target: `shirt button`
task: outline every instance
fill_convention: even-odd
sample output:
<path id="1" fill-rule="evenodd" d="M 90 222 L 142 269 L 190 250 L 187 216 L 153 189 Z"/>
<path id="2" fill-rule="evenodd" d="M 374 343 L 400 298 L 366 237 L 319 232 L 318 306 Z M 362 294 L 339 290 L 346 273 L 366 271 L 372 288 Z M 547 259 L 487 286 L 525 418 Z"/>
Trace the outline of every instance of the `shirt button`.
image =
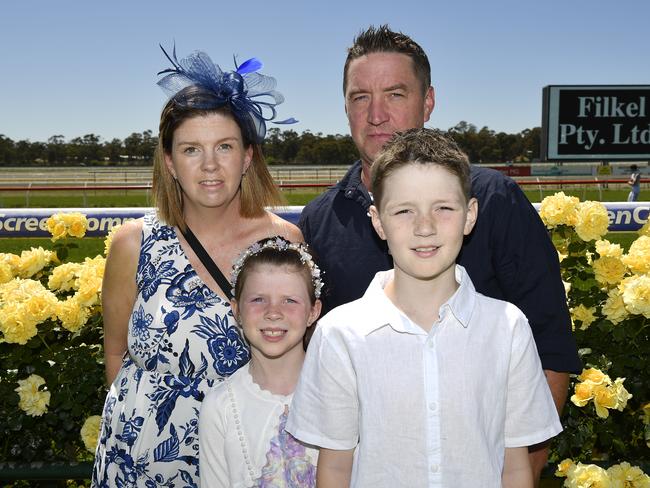
<path id="1" fill-rule="evenodd" d="M 437 408 L 437 406 L 436 402 L 433 402 L 429 403 L 429 408 L 430 410 L 435 412 Z"/>
<path id="2" fill-rule="evenodd" d="M 436 464 L 432 465 L 430 467 L 431 472 L 436 473 L 438 472 L 439 466 Z"/>
<path id="3" fill-rule="evenodd" d="M 433 341 L 429 341 L 427 344 L 430 349 L 433 349 L 434 348 L 434 344 Z"/>

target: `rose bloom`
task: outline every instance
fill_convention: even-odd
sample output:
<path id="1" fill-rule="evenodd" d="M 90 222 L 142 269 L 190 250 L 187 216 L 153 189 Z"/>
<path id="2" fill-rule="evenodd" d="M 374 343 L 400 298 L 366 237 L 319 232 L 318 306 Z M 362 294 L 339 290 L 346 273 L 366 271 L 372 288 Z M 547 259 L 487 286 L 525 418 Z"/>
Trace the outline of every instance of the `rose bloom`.
<path id="1" fill-rule="evenodd" d="M 625 306 L 629 313 L 633 314 L 642 315 L 647 318 L 650 318 L 650 276 L 646 275 L 635 275 L 624 279 L 619 286 Z"/>
<path id="2" fill-rule="evenodd" d="M 602 203 L 593 201 L 588 201 L 578 204 L 577 221 L 575 227 L 575 231 L 582 240 L 586 241 L 597 240 L 607 233 L 609 225 L 609 219 L 606 208 Z"/>
<path id="3" fill-rule="evenodd" d="M 45 291 L 41 293 L 33 295 L 26 300 L 23 304 L 24 313 L 34 320 L 37 324 L 55 315 L 55 308 L 58 301 L 54 294 L 49 291 Z"/>
<path id="4" fill-rule="evenodd" d="M 78 288 L 78 278 L 83 266 L 81 263 L 65 263 L 54 268 L 51 273 L 48 282 L 48 287 L 54 291 L 66 291 Z"/>
<path id="5" fill-rule="evenodd" d="M 612 383 L 611 382 L 610 378 L 600 370 L 595 368 L 591 368 L 587 369 L 583 369 L 583 370 L 580 376 L 578 376 L 578 379 L 583 382 L 589 382 L 595 385 L 599 385 L 604 383 L 608 384 Z"/>
<path id="6" fill-rule="evenodd" d="M 622 280 L 627 270 L 626 266 L 619 257 L 604 256 L 593 261 L 592 265 L 596 280 L 603 284 L 610 285 L 616 285 Z"/>
<path id="7" fill-rule="evenodd" d="M 573 322 L 578 321 L 582 323 L 580 330 L 586 330 L 596 319 L 595 314 L 596 310 L 593 306 L 588 308 L 581 304 L 579 306 L 575 307 L 570 310 Z"/>
<path id="8" fill-rule="evenodd" d="M 598 240 L 595 244 L 596 250 L 598 254 L 602 257 L 616 257 L 620 258 L 623 254 L 623 250 L 619 244 L 614 244 L 607 240 Z"/>
<path id="9" fill-rule="evenodd" d="M 620 323 L 628 317 L 628 312 L 625 306 L 621 293 L 617 288 L 609 289 L 607 300 L 604 303 L 601 310 L 602 314 L 610 321 L 614 324 Z"/>
<path id="10" fill-rule="evenodd" d="M 18 393 L 20 398 L 19 407 L 31 416 L 41 416 L 47 411 L 50 400 L 50 391 L 40 391 L 39 387 L 45 385 L 45 380 L 38 375 L 32 374 L 27 379 L 18 381 L 19 387 L 14 390 Z"/>
<path id="11" fill-rule="evenodd" d="M 612 488 L 650 488 L 650 476 L 646 475 L 638 466 L 631 466 L 628 462 L 623 462 L 607 469 L 607 473 L 612 483 Z"/>
<path id="12" fill-rule="evenodd" d="M 588 382 L 576 384 L 574 388 L 575 393 L 571 396 L 570 401 L 579 407 L 584 407 L 593 397 L 593 393 L 594 385 Z"/>
<path id="13" fill-rule="evenodd" d="M 579 462 L 568 474 L 564 486 L 572 488 L 611 488 L 611 484 L 607 472 L 602 468 L 593 464 L 586 465 Z"/>
<path id="14" fill-rule="evenodd" d="M 601 418 L 608 418 L 609 414 L 608 409 L 616 408 L 618 403 L 617 398 L 616 391 L 608 386 L 603 385 L 599 385 L 594 388 L 594 395 L 593 400 L 597 415 Z"/>
<path id="15" fill-rule="evenodd" d="M 54 242 L 66 236 L 66 227 L 64 223 L 54 218 L 52 215 L 47 221 L 47 228 L 49 233 L 53 236 L 51 239 Z"/>
<path id="16" fill-rule="evenodd" d="M 62 214 L 62 218 L 67 228 L 67 231 L 70 236 L 80 238 L 84 237 L 87 227 L 87 219 L 85 215 L 77 212 L 75 213 L 66 213 Z"/>
<path id="17" fill-rule="evenodd" d="M 577 221 L 577 211 L 579 200 L 577 197 L 566 196 L 563 192 L 559 192 L 551 196 L 544 198 L 540 206 L 539 214 L 547 228 L 552 228 L 561 225 L 565 225 L 574 226 Z"/>
<path id="18" fill-rule="evenodd" d="M 24 345 L 37 334 L 36 322 L 24 314 L 23 305 L 19 303 L 12 302 L 5 305 L 0 311 L 0 331 L 2 332 L 4 341 Z"/>
<path id="19" fill-rule="evenodd" d="M 20 257 L 14 254 L 10 253 L 0 253 L 0 284 L 5 283 L 13 279 L 17 272 L 20 261 Z"/>
<path id="20" fill-rule="evenodd" d="M 94 453 L 98 442 L 101 421 L 101 417 L 97 415 L 94 415 L 87 418 L 82 427 L 80 431 L 80 435 L 85 446 L 88 451 Z"/>
<path id="21" fill-rule="evenodd" d="M 37 248 L 32 248 L 29 250 L 22 251 L 18 268 L 18 276 L 24 278 L 28 278 L 34 275 L 50 263 L 57 260 L 56 253 L 44 250 L 41 246 Z"/>
<path id="22" fill-rule="evenodd" d="M 632 243 L 627 254 L 622 259 L 625 264 L 635 273 L 644 274 L 650 273 L 650 237 L 646 236 L 641 236 Z"/>
<path id="23" fill-rule="evenodd" d="M 56 309 L 56 314 L 63 326 L 63 327 L 72 332 L 76 332 L 86 324 L 90 314 L 88 308 L 80 305 L 76 297 L 71 297 L 66 300 L 58 302 Z"/>
<path id="24" fill-rule="evenodd" d="M 574 468 L 575 464 L 572 459 L 567 458 L 562 461 L 558 464 L 556 472 L 554 474 L 558 477 L 566 477 L 569 471 L 573 468 Z"/>
<path id="25" fill-rule="evenodd" d="M 625 378 L 617 378 L 614 383 L 612 387 L 617 400 L 616 406 L 617 410 L 622 411 L 627 405 L 628 400 L 633 397 L 625 388 L 623 385 Z"/>

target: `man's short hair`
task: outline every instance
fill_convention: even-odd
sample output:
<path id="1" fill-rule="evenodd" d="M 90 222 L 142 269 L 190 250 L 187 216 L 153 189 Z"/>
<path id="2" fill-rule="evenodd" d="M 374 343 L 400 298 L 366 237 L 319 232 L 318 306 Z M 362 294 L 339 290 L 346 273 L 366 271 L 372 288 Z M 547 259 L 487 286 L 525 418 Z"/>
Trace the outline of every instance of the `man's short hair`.
<path id="1" fill-rule="evenodd" d="M 433 165 L 439 165 L 457 177 L 467 202 L 471 197 L 470 163 L 467 156 L 459 147 L 456 142 L 438 129 L 416 128 L 396 133 L 385 145 L 373 163 L 371 171 L 374 204 L 379 209 L 383 195 L 386 179 L 397 170 L 410 164 Z"/>
<path id="2" fill-rule="evenodd" d="M 355 59 L 372 53 L 381 52 L 392 52 L 404 54 L 408 56 L 412 59 L 416 77 L 420 80 L 424 93 L 428 89 L 431 84 L 431 68 L 427 57 L 423 49 L 414 41 L 408 36 L 400 32 L 393 32 L 386 23 L 377 28 L 372 25 L 365 30 L 360 32 L 358 36 L 354 39 L 353 44 L 348 50 L 348 54 L 344 66 L 343 88 L 344 96 L 346 90 L 349 64 Z"/>

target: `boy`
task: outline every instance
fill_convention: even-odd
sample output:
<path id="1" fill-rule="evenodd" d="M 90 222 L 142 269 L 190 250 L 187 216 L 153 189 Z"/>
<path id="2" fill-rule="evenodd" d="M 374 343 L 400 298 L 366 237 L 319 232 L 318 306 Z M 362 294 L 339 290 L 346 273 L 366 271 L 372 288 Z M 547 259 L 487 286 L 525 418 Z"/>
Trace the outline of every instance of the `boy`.
<path id="1" fill-rule="evenodd" d="M 369 211 L 377 234 L 389 244 L 395 269 L 378 273 L 362 298 L 337 308 L 322 318 L 310 344 L 286 429 L 300 440 L 321 447 L 317 473 L 319 487 L 417 487 L 422 486 L 477 487 L 533 487 L 526 446 L 541 442 L 562 431 L 527 321 L 514 305 L 477 294 L 465 270 L 454 263 L 465 235 L 470 233 L 477 217 L 477 201 L 470 197 L 469 161 L 456 144 L 436 130 L 414 129 L 395 135 L 374 162 L 371 176 L 375 202 Z"/>

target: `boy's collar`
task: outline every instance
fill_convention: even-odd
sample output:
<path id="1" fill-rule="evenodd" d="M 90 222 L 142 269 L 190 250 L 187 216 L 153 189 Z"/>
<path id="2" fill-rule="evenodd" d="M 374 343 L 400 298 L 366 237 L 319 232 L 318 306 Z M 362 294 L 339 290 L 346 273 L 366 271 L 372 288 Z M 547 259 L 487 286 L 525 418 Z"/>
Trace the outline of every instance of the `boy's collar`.
<path id="1" fill-rule="evenodd" d="M 388 325 L 397 332 L 404 333 L 414 333 L 412 329 L 407 330 L 402 319 L 404 315 L 390 300 L 384 293 L 384 288 L 388 281 L 393 278 L 394 272 L 392 269 L 387 271 L 378 272 L 364 295 L 364 299 L 370 302 L 371 306 L 360 330 L 365 336 Z M 469 327 L 476 300 L 476 292 L 469 276 L 462 266 L 456 264 L 455 271 L 455 278 L 459 286 L 455 293 L 440 308 L 441 317 L 446 313 L 451 313 L 459 324 L 465 328 Z M 422 334 L 426 335 L 425 331 L 421 329 Z"/>

